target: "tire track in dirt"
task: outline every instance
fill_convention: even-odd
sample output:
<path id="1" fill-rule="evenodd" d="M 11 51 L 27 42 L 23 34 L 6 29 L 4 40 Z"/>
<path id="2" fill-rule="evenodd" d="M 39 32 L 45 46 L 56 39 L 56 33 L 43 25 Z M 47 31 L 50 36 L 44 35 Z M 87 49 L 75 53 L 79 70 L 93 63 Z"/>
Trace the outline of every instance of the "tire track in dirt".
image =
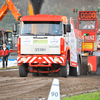
<path id="1" fill-rule="evenodd" d="M 31 99 L 32 98 L 36 98 L 32 100 L 34 100 L 38 98 L 46 98 L 47 100 L 47 96 L 48 97 L 52 82 L 53 79 L 55 78 L 59 79 L 60 83 L 60 92 L 62 97 L 64 96 L 77 94 L 84 93 L 88 93 L 90 91 L 95 91 L 93 90 L 97 91 L 100 90 L 100 75 L 91 75 L 75 77 L 71 77 L 65 78 L 59 77 L 59 74 L 46 76 L 47 77 L 32 77 L 31 73 L 30 75 L 29 73 L 28 77 L 19 77 L 18 72 L 19 71 L 12 71 L 14 72 L 10 71 L 12 72 L 3 72 L 1 73 L 0 71 L 0 100 L 24 100 L 24 98 L 26 98 L 25 100 Z"/>
<path id="2" fill-rule="evenodd" d="M 5 82 L 3 86 L 3 82 L 2 84 L 0 83 L 1 84 L 0 87 L 0 99 L 3 99 L 10 98 L 14 97 L 18 95 L 27 94 L 27 93 L 42 87 L 51 82 L 52 80 L 53 79 L 48 80 L 46 79 L 42 79 L 38 78 L 40 79 L 33 77 L 35 78 L 30 79 L 32 80 L 26 78 L 26 80 L 23 80 L 23 79 L 18 82 L 17 80 L 17 83 L 15 78 L 14 81 L 16 81 L 11 83 L 10 79 L 9 81 L 6 85 Z M 8 78 L 9 80 L 9 77 Z"/>

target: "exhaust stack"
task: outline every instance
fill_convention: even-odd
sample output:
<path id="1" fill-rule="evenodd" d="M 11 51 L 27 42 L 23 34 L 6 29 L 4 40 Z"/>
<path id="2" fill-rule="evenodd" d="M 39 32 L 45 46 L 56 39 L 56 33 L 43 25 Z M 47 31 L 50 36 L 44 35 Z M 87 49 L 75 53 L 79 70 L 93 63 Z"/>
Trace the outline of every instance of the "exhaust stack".
<path id="1" fill-rule="evenodd" d="M 40 14 L 40 12 L 42 5 L 44 1 L 45 0 L 29 0 L 29 15 L 33 15 Z"/>

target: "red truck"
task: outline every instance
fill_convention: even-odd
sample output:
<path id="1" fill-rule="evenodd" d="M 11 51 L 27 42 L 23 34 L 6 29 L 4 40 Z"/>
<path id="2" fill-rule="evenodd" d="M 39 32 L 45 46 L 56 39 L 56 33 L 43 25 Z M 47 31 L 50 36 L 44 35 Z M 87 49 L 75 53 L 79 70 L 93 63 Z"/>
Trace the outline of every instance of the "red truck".
<path id="1" fill-rule="evenodd" d="M 98 58 L 99 60 L 99 51 L 97 54 L 97 50 L 98 36 L 98 32 L 99 24 L 97 16 L 97 11 L 78 11 L 77 21 L 76 26 L 77 29 L 81 31 L 82 35 L 82 56 L 87 56 L 87 58 L 85 57 L 83 57 L 83 59 L 87 59 L 87 61 L 85 60 L 86 65 L 84 66 L 83 70 L 86 69 L 85 67 L 88 67 L 86 68 L 88 69 L 84 71 L 90 72 L 94 72 L 98 73 L 99 69 L 98 68 L 99 62 Z"/>
<path id="2" fill-rule="evenodd" d="M 20 23 L 20 28 L 18 42 L 18 53 L 17 62 L 19 66 L 19 76 L 22 77 L 26 77 L 30 71 L 31 72 L 33 76 L 43 75 L 47 75 L 50 73 L 56 73 L 60 72 L 60 76 L 63 77 L 67 77 L 68 75 L 72 75 L 76 76 L 80 75 L 81 54 L 81 40 L 82 42 L 81 32 L 78 30 L 74 28 L 73 18 L 70 18 L 70 24 L 68 24 L 68 20 L 66 16 L 57 15 L 41 14 L 36 14 L 38 15 L 30 16 L 25 16 L 21 18 Z M 16 31 L 16 29 L 13 30 Z"/>

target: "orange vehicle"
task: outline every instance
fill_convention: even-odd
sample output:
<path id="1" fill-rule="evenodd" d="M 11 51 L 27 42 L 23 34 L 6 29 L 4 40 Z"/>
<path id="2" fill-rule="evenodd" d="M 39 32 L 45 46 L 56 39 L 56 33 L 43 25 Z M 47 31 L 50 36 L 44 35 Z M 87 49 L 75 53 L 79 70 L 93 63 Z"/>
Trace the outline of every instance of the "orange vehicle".
<path id="1" fill-rule="evenodd" d="M 58 73 L 60 72 L 61 77 L 67 77 L 68 75 L 72 75 L 76 76 L 80 75 L 81 54 L 81 33 L 80 31 L 75 29 L 74 26 L 73 20 L 71 17 L 70 22 L 70 24 L 68 24 L 68 20 L 66 16 L 56 15 L 52 15 L 46 14 L 48 15 L 42 14 L 36 14 L 38 15 L 30 16 L 25 16 L 21 18 L 20 27 L 20 31 L 18 41 L 18 53 L 17 62 L 19 66 L 19 76 L 22 77 L 26 77 L 30 71 L 31 73 L 32 71 L 32 75 L 36 76 L 41 75 L 47 75 L 50 73 Z"/>
<path id="2" fill-rule="evenodd" d="M 6 2 L 2 7 L 0 10 L 0 22 L 2 20 L 7 13 L 9 11 L 10 11 L 16 20 L 17 21 L 20 19 L 21 15 L 21 13 L 19 13 L 14 4 L 11 0 L 6 0 Z"/>
<path id="3" fill-rule="evenodd" d="M 2 20 L 7 13 L 9 11 L 10 11 L 16 20 L 17 21 L 21 18 L 21 14 L 20 14 L 11 0 L 6 0 L 6 3 L 4 4 L 0 10 L 0 22 Z M 0 44 L 1 46 L 4 41 L 3 37 L 4 39 L 4 34 L 6 34 L 8 42 L 7 46 L 8 45 L 10 45 L 10 47 L 11 49 L 13 44 L 12 39 L 12 33 L 13 32 L 9 31 L 0 30 L 0 37 L 1 35 L 0 40 Z"/>
<path id="4" fill-rule="evenodd" d="M 100 65 L 99 63 L 100 61 L 98 61 L 99 57 L 97 57 L 97 55 L 99 56 L 99 51 L 97 54 L 97 46 L 98 38 L 97 40 L 98 36 L 97 34 L 99 29 L 99 24 L 97 16 L 97 11 L 78 11 L 77 23 L 76 26 L 77 24 L 77 29 L 81 31 L 82 35 L 82 56 L 87 56 L 87 62 L 86 62 L 88 66 L 87 71 L 90 72 L 94 72 L 98 73 L 100 71 L 97 65 L 99 64 Z M 85 67 L 87 67 L 86 65 Z M 85 55 L 86 54 L 88 55 Z"/>

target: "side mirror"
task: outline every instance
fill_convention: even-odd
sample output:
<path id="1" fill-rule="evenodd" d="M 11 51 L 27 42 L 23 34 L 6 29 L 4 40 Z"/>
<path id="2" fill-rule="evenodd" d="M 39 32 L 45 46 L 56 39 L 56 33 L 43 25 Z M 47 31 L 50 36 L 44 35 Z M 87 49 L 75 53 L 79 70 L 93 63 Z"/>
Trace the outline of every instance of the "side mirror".
<path id="1" fill-rule="evenodd" d="M 13 26 L 13 35 L 18 35 L 16 34 L 17 32 L 17 23 L 14 23 Z"/>
<path id="2" fill-rule="evenodd" d="M 64 34 L 66 34 L 66 33 L 67 28 L 65 24 L 64 26 Z"/>
<path id="3" fill-rule="evenodd" d="M 66 27 L 66 32 L 71 32 L 71 24 L 67 24 Z"/>

